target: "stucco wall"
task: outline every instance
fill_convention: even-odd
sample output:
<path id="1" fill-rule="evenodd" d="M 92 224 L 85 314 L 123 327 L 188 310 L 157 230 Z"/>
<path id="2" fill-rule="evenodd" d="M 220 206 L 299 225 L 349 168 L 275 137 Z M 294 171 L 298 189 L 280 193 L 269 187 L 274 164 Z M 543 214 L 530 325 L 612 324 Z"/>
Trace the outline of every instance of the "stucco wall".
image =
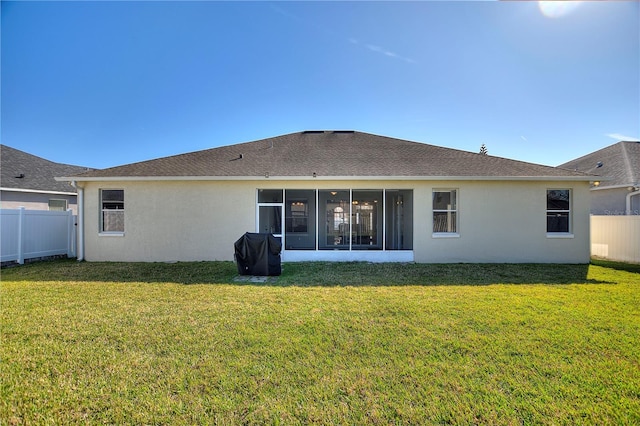
<path id="1" fill-rule="evenodd" d="M 92 261 L 174 261 L 207 260 L 233 260 L 233 242 L 246 231 L 253 231 L 255 227 L 255 190 L 250 190 L 246 184 L 230 182 L 133 182 L 129 183 L 115 182 L 103 182 L 85 185 L 85 259 Z M 124 189 L 125 207 L 125 235 L 100 235 L 99 230 L 99 189 Z"/>
<path id="2" fill-rule="evenodd" d="M 49 200 L 53 199 L 58 200 L 67 200 L 67 208 L 72 210 L 74 215 L 77 213 L 76 195 L 38 193 L 32 192 L 2 191 L 0 195 L 0 207 L 4 209 L 15 209 L 20 207 L 24 207 L 28 210 L 49 210 Z"/>
<path id="3" fill-rule="evenodd" d="M 631 192 L 628 188 L 624 187 L 622 188 L 603 189 L 591 190 L 591 213 L 594 215 L 626 215 L 626 197 Z M 631 204 L 630 208 L 633 215 L 637 215 L 640 214 L 640 196 L 631 197 Z"/>
<path id="4" fill-rule="evenodd" d="M 443 262 L 534 262 L 587 263 L 589 259 L 589 187 L 587 182 L 494 182 L 354 181 L 311 181 L 298 183 L 263 179 L 259 181 L 145 182 L 115 182 L 85 183 L 85 258 L 90 261 L 164 261 L 233 260 L 233 242 L 247 231 L 256 232 L 256 188 L 313 189 L 413 189 L 414 257 L 416 262 L 434 263 Z M 435 238 L 432 233 L 432 189 L 457 189 L 459 196 L 459 236 L 451 238 Z M 546 231 L 546 189 L 572 188 L 572 236 L 568 238 L 548 238 Z M 123 236 L 99 236 L 99 193 L 101 189 L 125 189 L 125 232 Z"/>
<path id="5" fill-rule="evenodd" d="M 558 182 L 438 182 L 427 184 L 426 191 L 420 191 L 420 202 L 416 207 L 416 216 L 426 219 L 416 223 L 421 237 L 416 238 L 415 261 L 427 263 L 452 262 L 496 262 L 587 263 L 589 259 L 589 193 L 587 184 Z M 431 188 L 457 188 L 459 192 L 459 237 L 445 238 L 434 237 L 431 233 L 430 200 Z M 572 235 L 561 238 L 552 238 L 546 234 L 546 189 L 572 188 Z"/>

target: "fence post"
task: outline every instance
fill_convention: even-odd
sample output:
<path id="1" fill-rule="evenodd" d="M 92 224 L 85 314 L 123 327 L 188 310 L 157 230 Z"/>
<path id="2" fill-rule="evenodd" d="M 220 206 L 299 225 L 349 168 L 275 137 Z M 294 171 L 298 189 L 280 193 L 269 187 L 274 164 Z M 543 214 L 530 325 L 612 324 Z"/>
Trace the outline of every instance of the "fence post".
<path id="1" fill-rule="evenodd" d="M 24 224 L 25 210 L 25 206 L 21 206 L 17 209 L 19 210 L 18 221 L 18 264 L 24 264 L 24 238 L 25 228 Z"/>
<path id="2" fill-rule="evenodd" d="M 73 243 L 73 213 L 71 209 L 66 210 L 67 216 L 67 257 L 69 258 L 73 257 L 73 250 L 74 252 Z"/>

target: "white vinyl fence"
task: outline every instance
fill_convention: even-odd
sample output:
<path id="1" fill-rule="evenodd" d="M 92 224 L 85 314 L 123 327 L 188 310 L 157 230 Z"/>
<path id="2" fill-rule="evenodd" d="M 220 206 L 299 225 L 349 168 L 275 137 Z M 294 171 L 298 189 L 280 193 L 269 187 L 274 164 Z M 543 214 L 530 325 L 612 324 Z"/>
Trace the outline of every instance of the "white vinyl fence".
<path id="1" fill-rule="evenodd" d="M 640 263 L 640 215 L 628 215 L 624 216 L 591 216 L 591 255 L 595 257 L 609 260 L 636 263 Z"/>
<path id="2" fill-rule="evenodd" d="M 76 243 L 75 217 L 70 210 L 66 211 L 52 211 L 30 210 L 20 209 L 0 209 L 0 262 L 16 261 L 22 265 L 26 259 L 37 258 L 60 255 L 75 256 Z"/>

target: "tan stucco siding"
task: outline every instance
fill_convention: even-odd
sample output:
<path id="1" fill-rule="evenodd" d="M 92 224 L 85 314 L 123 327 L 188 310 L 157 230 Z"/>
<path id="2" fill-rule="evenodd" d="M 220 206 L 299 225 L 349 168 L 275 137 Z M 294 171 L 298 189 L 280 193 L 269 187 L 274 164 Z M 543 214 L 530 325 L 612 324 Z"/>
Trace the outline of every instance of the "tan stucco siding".
<path id="1" fill-rule="evenodd" d="M 589 203 L 588 184 L 571 182 L 499 182 L 442 182 L 430 183 L 426 194 L 429 198 L 424 204 L 415 206 L 417 221 L 421 216 L 425 219 L 420 230 L 421 236 L 415 239 L 415 261 L 423 263 L 456 262 L 534 262 L 587 263 L 589 259 Z M 442 238 L 432 234 L 431 191 L 437 188 L 458 190 L 459 236 Z M 552 238 L 546 234 L 546 189 L 572 189 L 572 207 L 571 211 L 572 235 L 561 238 Z M 424 217 L 420 212 L 427 212 Z"/>
<path id="2" fill-rule="evenodd" d="M 589 259 L 589 188 L 587 182 L 465 181 L 319 181 L 296 182 L 266 179 L 258 181 L 103 182 L 85 182 L 85 258 L 90 261 L 170 261 L 233 260 L 233 242 L 245 232 L 256 232 L 256 190 L 260 188 L 309 189 L 410 189 L 414 190 L 413 201 L 414 258 L 416 262 L 536 262 L 587 263 Z M 437 239 L 432 232 L 432 189 L 458 189 L 459 236 Z M 572 235 L 564 238 L 548 238 L 546 231 L 546 189 L 572 189 Z M 99 235 L 99 189 L 125 189 L 125 231 L 123 236 Z"/>
<path id="3" fill-rule="evenodd" d="M 227 182 L 121 182 L 102 183 L 87 185 L 85 189 L 85 259 L 97 261 L 178 261 L 203 260 L 231 260 L 233 256 L 233 242 L 245 232 L 255 230 L 255 190 L 248 190 L 245 183 Z M 123 236 L 109 236 L 99 234 L 99 189 L 125 189 L 125 231 Z"/>

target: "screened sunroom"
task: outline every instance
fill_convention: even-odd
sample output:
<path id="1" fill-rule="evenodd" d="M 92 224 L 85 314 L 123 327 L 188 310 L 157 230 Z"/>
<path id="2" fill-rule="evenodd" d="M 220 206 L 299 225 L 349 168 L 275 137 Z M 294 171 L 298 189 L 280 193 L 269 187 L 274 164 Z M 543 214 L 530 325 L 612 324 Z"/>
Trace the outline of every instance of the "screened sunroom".
<path id="1" fill-rule="evenodd" d="M 351 189 L 337 188 L 332 190 L 300 189 L 257 189 L 256 232 L 271 233 L 282 241 L 285 260 L 373 260 L 388 259 L 413 261 L 413 189 Z"/>

